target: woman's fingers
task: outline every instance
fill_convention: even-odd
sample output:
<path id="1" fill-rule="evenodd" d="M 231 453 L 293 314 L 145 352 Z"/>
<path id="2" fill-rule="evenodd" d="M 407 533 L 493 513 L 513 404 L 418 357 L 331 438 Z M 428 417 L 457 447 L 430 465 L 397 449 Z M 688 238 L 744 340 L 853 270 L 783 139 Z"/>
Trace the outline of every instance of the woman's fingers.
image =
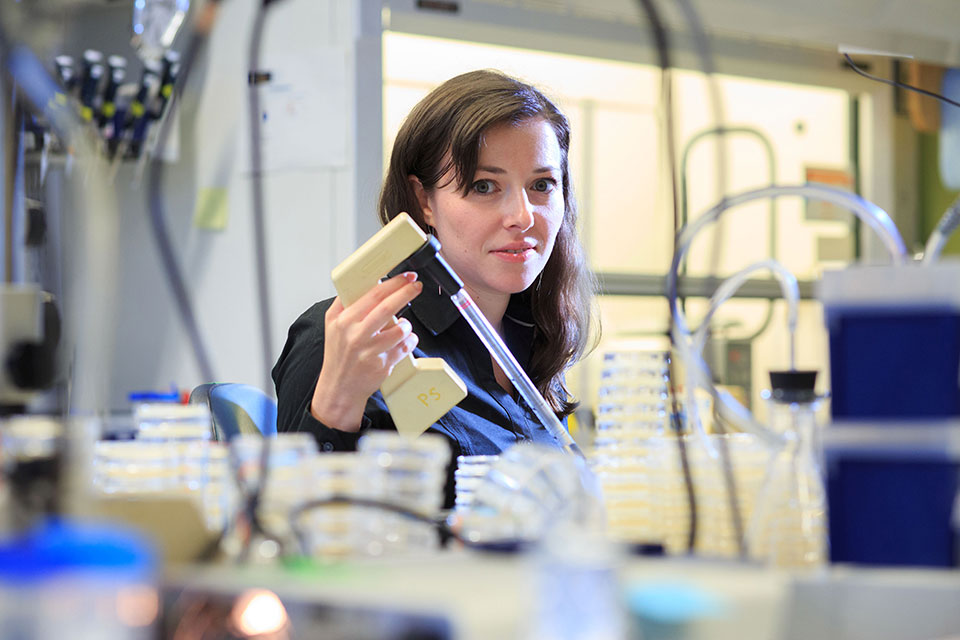
<path id="1" fill-rule="evenodd" d="M 419 286 L 413 286 L 417 281 L 417 274 L 413 272 L 405 272 L 379 283 L 345 309 L 345 320 L 349 322 L 356 322 L 368 317 L 375 309 L 382 306 L 386 300 L 399 291 L 406 289 L 410 300 L 419 292 Z M 383 325 L 390 316 L 395 315 L 403 308 L 404 303 L 393 309 L 376 329 Z"/>
<path id="2" fill-rule="evenodd" d="M 407 319 L 401 318 L 396 325 L 384 329 L 371 340 L 368 347 L 360 359 L 365 360 L 376 369 L 382 370 L 385 376 L 405 355 L 412 353 L 419 341 L 418 336 L 412 332 L 412 327 Z"/>
<path id="3" fill-rule="evenodd" d="M 369 342 L 369 351 L 376 353 L 382 353 L 395 347 L 412 333 L 412 326 L 409 320 L 405 318 L 400 318 L 396 323 L 380 330 Z"/>
<path id="4" fill-rule="evenodd" d="M 393 318 L 422 291 L 422 283 L 418 281 L 413 281 L 390 294 L 371 310 L 361 322 L 360 327 L 365 335 L 374 335 L 393 322 Z"/>
<path id="5" fill-rule="evenodd" d="M 412 332 L 403 338 L 397 345 L 385 352 L 385 361 L 388 371 L 392 371 L 393 367 L 403 358 L 414 351 L 419 340 L 418 335 Z"/>

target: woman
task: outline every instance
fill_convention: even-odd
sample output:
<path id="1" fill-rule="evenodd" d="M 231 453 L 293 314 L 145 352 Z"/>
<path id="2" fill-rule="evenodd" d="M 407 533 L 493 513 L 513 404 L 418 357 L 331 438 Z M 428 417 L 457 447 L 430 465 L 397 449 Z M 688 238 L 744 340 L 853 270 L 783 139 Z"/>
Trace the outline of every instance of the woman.
<path id="1" fill-rule="evenodd" d="M 396 139 L 379 206 L 383 224 L 403 210 L 441 242 L 443 254 L 485 316 L 498 331 L 556 414 L 564 420 L 576 407 L 564 384 L 564 372 L 583 352 L 589 332 L 591 280 L 576 233 L 576 213 L 568 168 L 569 124 L 557 108 L 539 90 L 497 72 L 475 71 L 453 78 L 430 93 L 411 111 Z M 313 432 L 323 450 L 352 450 L 364 430 L 394 428 L 378 388 L 394 365 L 406 355 L 443 358 L 468 386 L 468 396 L 428 430 L 446 435 L 456 455 L 496 454 L 520 440 L 557 444 L 517 393 L 449 299 L 421 285 L 413 272 L 386 279 L 345 310 L 338 298 L 315 304 L 295 322 L 272 374 L 277 388 L 280 430 Z M 402 316 L 398 325 L 388 323 L 394 314 Z"/>

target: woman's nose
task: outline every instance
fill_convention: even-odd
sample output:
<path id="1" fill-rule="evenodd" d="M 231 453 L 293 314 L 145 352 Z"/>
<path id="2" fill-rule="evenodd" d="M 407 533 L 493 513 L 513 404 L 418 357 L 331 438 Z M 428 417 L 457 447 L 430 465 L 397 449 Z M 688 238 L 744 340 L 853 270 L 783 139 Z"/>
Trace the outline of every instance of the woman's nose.
<path id="1" fill-rule="evenodd" d="M 534 207 L 527 195 L 525 189 L 519 189 L 516 196 L 510 200 L 505 216 L 504 225 L 510 228 L 517 228 L 525 231 L 534 225 Z"/>

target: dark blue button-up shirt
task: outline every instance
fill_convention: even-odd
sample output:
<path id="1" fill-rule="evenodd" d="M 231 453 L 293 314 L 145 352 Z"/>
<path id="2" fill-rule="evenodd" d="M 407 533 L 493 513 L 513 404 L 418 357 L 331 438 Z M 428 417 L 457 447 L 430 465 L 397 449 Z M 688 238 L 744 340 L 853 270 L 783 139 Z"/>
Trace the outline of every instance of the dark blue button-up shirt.
<path id="1" fill-rule="evenodd" d="M 519 441 L 530 441 L 559 446 L 521 397 L 506 392 L 496 380 L 490 354 L 448 298 L 426 288 L 402 315 L 408 318 L 420 339 L 414 357 L 441 357 L 467 385 L 468 396 L 427 430 L 445 436 L 450 442 L 453 456 L 497 454 Z M 272 372 L 278 399 L 278 431 L 305 431 L 314 435 L 322 451 L 354 450 L 358 439 L 368 429 L 396 429 L 379 390 L 368 400 L 361 429 L 357 434 L 330 428 L 313 418 L 309 408 L 322 365 L 324 344 L 324 316 L 333 299 L 329 299 L 311 306 L 290 328 L 286 345 Z M 528 368 L 534 329 L 528 308 L 514 295 L 502 323 L 503 339 L 523 368 Z M 452 504 L 452 484 L 447 485 L 447 503 Z"/>

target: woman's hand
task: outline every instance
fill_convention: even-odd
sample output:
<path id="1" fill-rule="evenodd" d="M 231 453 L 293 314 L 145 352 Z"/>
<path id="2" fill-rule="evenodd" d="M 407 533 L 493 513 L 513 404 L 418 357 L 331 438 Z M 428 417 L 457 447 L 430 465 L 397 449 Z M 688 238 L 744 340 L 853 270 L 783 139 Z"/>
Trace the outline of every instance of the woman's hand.
<path id="1" fill-rule="evenodd" d="M 324 360 L 311 403 L 311 414 L 319 421 L 330 427 L 353 432 L 359 430 L 367 399 L 378 389 L 395 365 L 405 356 L 413 351 L 418 342 L 409 321 L 403 318 L 394 323 L 393 318 L 421 292 L 422 286 L 414 272 L 406 272 L 378 284 L 346 309 L 337 297 L 325 315 L 325 333 Z"/>

